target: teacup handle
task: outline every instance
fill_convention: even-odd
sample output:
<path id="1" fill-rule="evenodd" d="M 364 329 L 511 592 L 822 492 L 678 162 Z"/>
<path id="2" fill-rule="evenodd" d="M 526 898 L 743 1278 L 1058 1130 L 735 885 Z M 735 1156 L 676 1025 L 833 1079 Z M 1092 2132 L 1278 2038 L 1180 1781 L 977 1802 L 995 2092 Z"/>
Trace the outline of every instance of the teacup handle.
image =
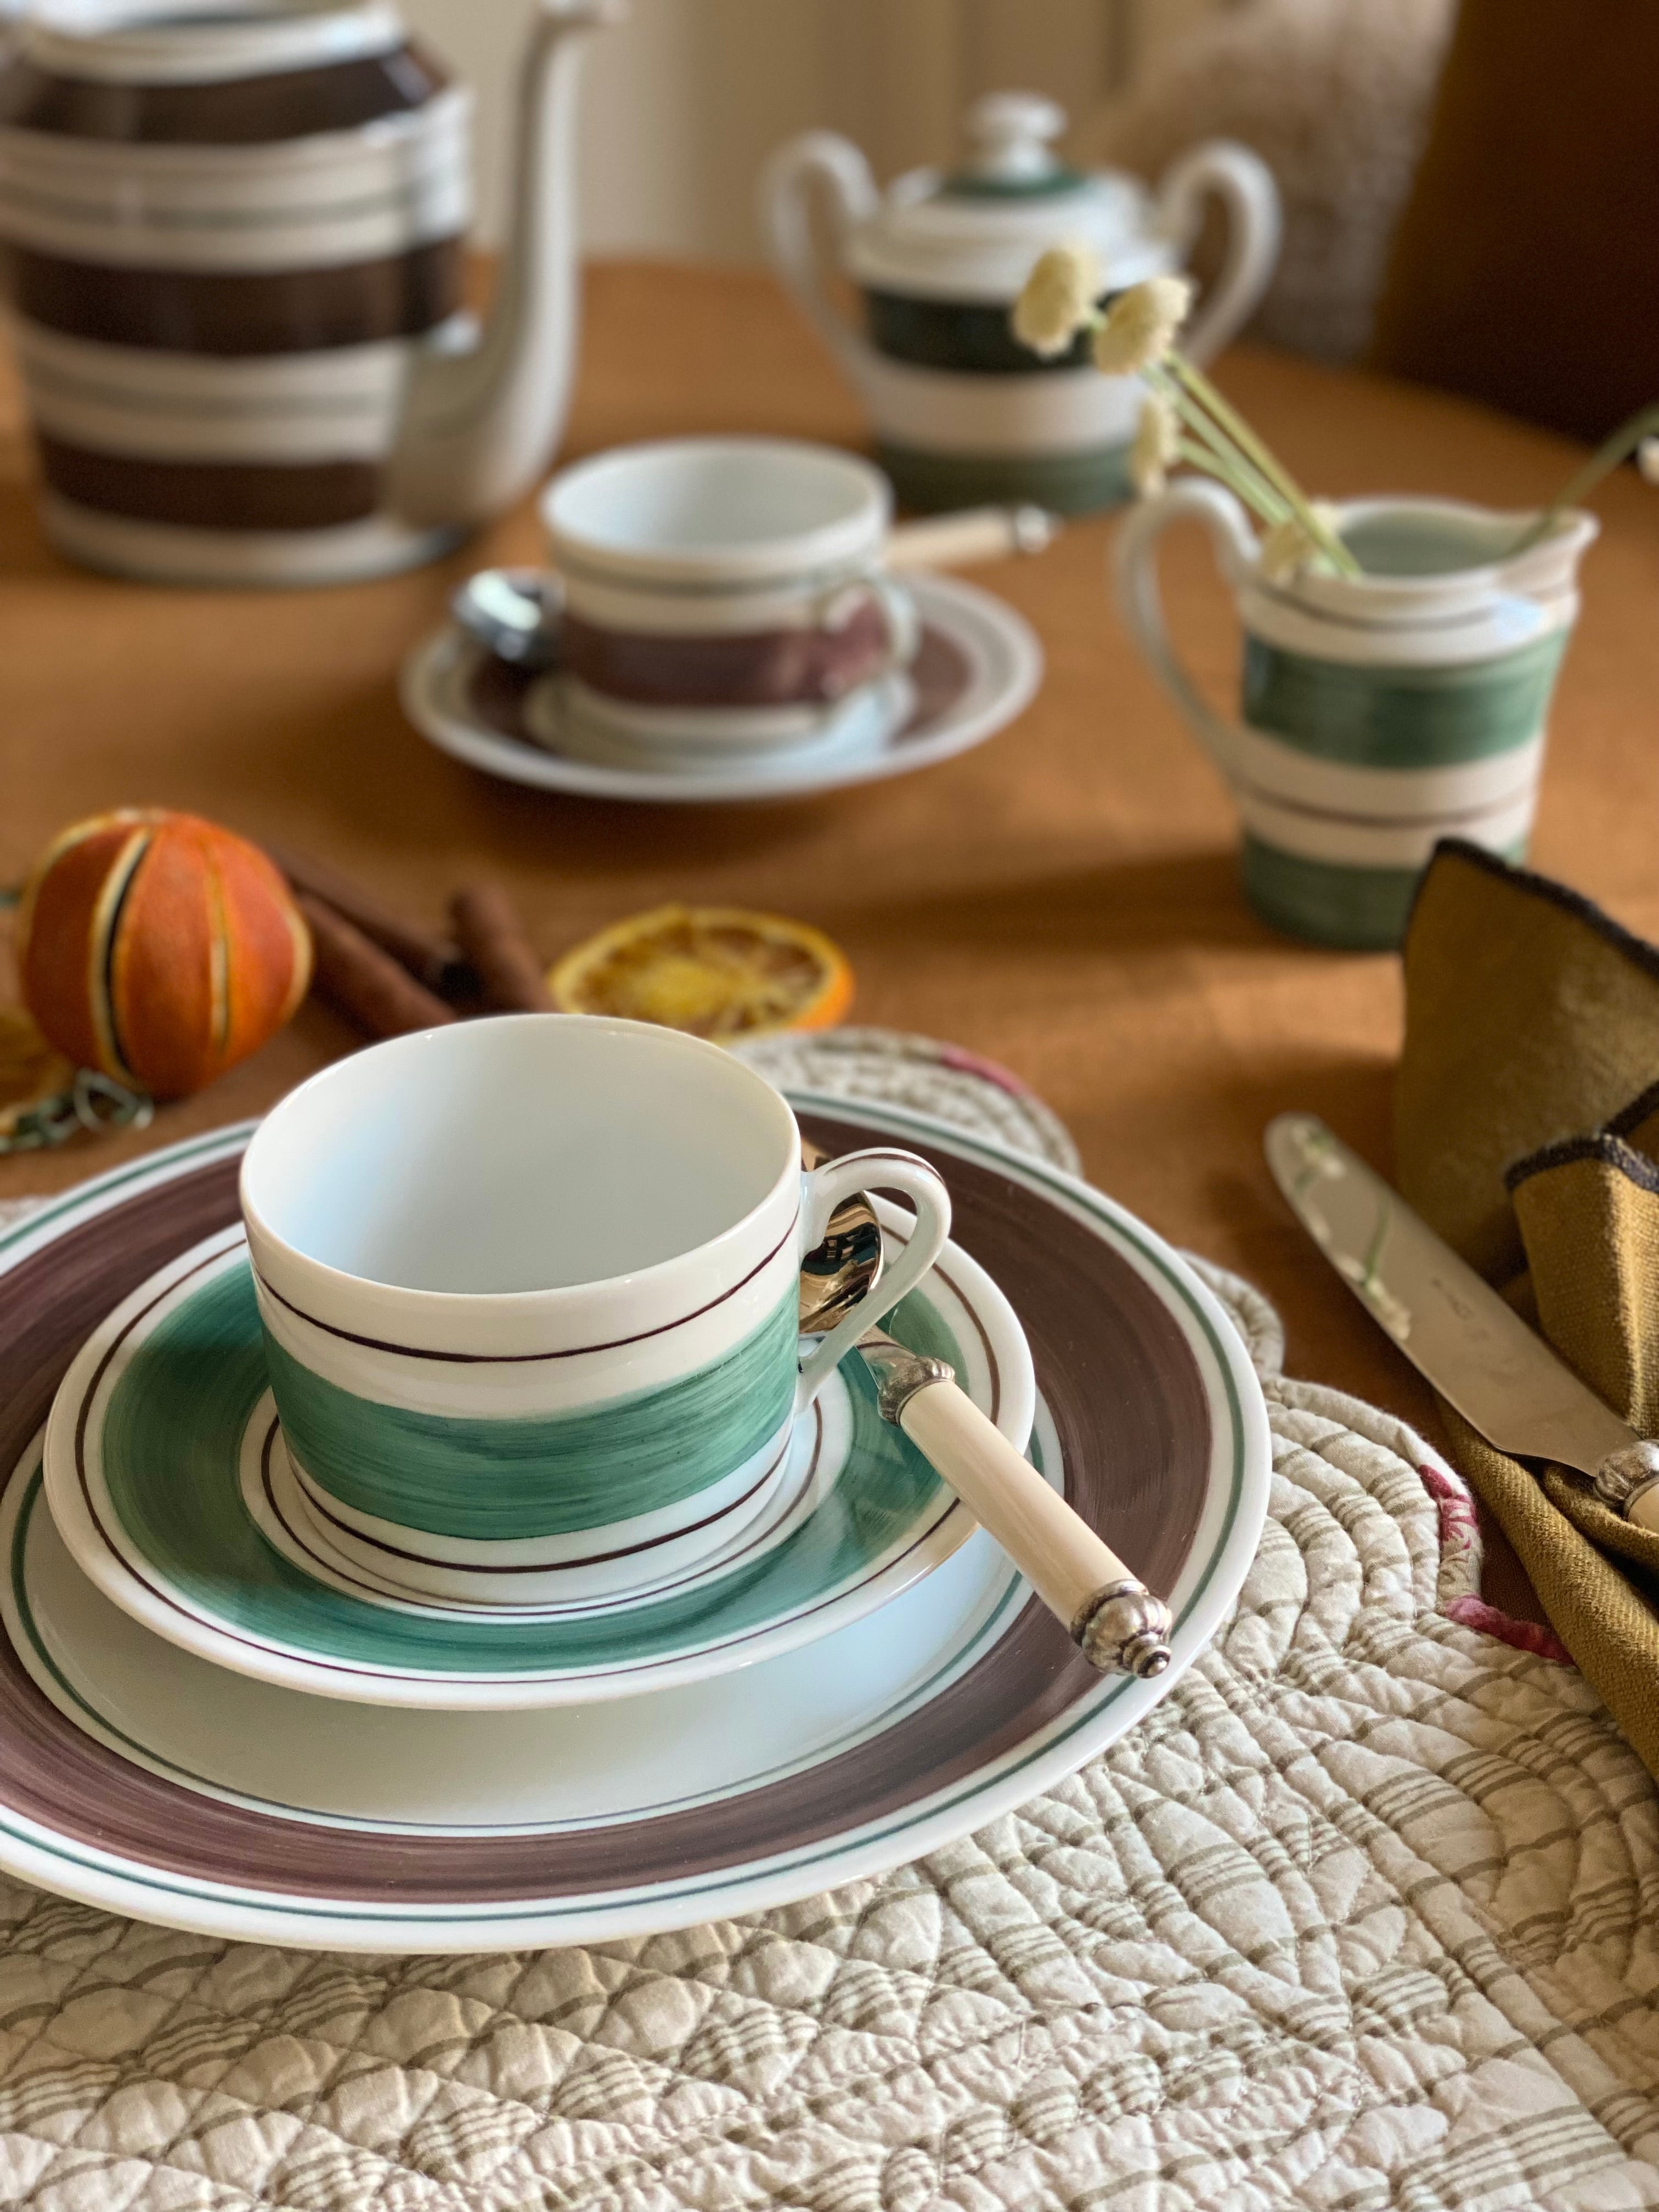
<path id="1" fill-rule="evenodd" d="M 915 1210 L 916 1227 L 901 1255 L 869 1292 L 826 1336 L 800 1369 L 796 1396 L 797 1413 L 807 1408 L 861 1334 L 917 1286 L 935 1263 L 949 1235 L 951 1203 L 944 1181 L 927 1162 L 908 1151 L 884 1147 L 848 1154 L 813 1169 L 805 1178 L 800 1250 L 808 1253 L 824 1239 L 834 1209 L 847 1199 L 875 1189 L 894 1189 L 909 1198 Z"/>
<path id="2" fill-rule="evenodd" d="M 1157 542 L 1171 525 L 1191 519 L 1207 527 L 1224 575 L 1235 586 L 1257 568 L 1257 544 L 1242 506 L 1223 486 L 1206 481 L 1185 477 L 1133 507 L 1118 530 L 1112 561 L 1116 605 L 1125 626 L 1194 732 L 1230 783 L 1238 782 L 1242 769 L 1242 738 L 1237 727 L 1212 709 L 1175 652 L 1164 619 L 1156 568 Z"/>
<path id="3" fill-rule="evenodd" d="M 835 589 L 819 608 L 820 626 L 832 631 L 843 628 L 864 605 L 873 602 L 883 623 L 885 641 L 882 661 L 860 680 L 866 682 L 882 678 L 906 669 L 915 657 L 920 642 L 921 625 L 913 597 L 904 586 L 880 572 L 872 571 Z"/>

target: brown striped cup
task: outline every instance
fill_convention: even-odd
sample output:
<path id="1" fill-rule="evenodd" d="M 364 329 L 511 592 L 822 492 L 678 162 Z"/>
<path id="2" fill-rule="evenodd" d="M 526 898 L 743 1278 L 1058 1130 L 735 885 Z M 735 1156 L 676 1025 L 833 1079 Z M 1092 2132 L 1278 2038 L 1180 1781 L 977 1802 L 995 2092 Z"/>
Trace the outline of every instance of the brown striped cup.
<path id="1" fill-rule="evenodd" d="M 759 437 L 667 441 L 616 450 L 561 472 L 544 491 L 541 510 L 564 592 L 562 653 L 571 719 L 593 732 L 647 744 L 726 750 L 793 744 L 823 734 L 878 682 L 907 666 L 916 650 L 917 624 L 911 598 L 881 568 L 892 508 L 890 488 L 878 471 L 853 456 L 803 442 Z"/>

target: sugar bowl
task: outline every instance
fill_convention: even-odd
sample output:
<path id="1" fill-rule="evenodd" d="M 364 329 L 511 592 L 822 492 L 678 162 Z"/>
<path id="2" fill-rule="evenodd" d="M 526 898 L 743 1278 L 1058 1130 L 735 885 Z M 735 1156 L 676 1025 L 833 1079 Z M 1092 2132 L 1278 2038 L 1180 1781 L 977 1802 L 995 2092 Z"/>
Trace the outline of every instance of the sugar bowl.
<path id="1" fill-rule="evenodd" d="M 1218 196 L 1229 216 L 1225 258 L 1187 332 L 1186 350 L 1200 363 L 1218 349 L 1255 310 L 1275 266 L 1279 235 L 1279 195 L 1266 164 L 1243 147 L 1219 140 L 1198 146 L 1174 162 L 1154 191 L 1120 171 L 1080 172 L 1062 163 L 1053 147 L 1067 121 L 1060 107 L 1036 94 L 1007 91 L 983 97 L 967 113 L 968 156 L 956 171 L 913 170 L 879 192 L 863 153 L 846 138 L 815 130 L 785 143 L 769 160 L 760 182 L 760 216 L 774 265 L 833 352 L 872 418 L 876 452 L 904 507 L 928 511 L 1000 500 L 1030 500 L 1066 513 L 1107 507 L 1127 494 L 1127 458 L 1142 397 L 1137 380 L 1103 378 L 1090 366 L 1083 343 L 1054 362 L 1041 362 L 1016 343 L 1009 328 L 1009 311 L 1037 256 L 1056 243 L 1085 240 L 1097 254 L 1109 292 L 1185 265 L 1210 194 Z M 862 329 L 834 304 L 813 236 L 813 200 L 824 202 L 840 270 L 861 295 Z"/>

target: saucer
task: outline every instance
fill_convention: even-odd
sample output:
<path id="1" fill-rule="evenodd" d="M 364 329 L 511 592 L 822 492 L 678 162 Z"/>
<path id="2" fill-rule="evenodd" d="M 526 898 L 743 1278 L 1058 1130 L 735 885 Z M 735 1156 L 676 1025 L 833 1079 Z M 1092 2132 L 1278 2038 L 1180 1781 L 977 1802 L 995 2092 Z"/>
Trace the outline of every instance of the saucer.
<path id="1" fill-rule="evenodd" d="M 143 1282 L 94 1330 L 63 1380 L 46 1431 L 46 1485 L 52 1516 L 82 1570 L 118 1606 L 160 1635 L 232 1670 L 325 1697 L 435 1709 L 487 1710 L 604 1700 L 723 1672 L 823 1635 L 876 1607 L 947 1559 L 972 1532 L 972 1521 L 900 1431 L 879 1419 L 872 1380 L 860 1360 L 849 1359 L 797 1427 L 753 1519 L 727 1540 L 722 1556 L 686 1565 L 657 1588 L 538 1606 L 495 1607 L 428 1601 L 368 1579 L 327 1544 L 325 1527 L 289 1469 L 270 1389 L 250 1264 L 238 1227 L 203 1241 Z M 933 1276 L 891 1317 L 895 1334 L 957 1365 L 964 1387 L 1021 1449 L 1030 1434 L 1033 1400 L 1030 1358 L 1012 1310 L 985 1272 L 948 1243 Z"/>
<path id="2" fill-rule="evenodd" d="M 993 736 L 1022 711 L 1036 691 L 1042 671 L 1042 647 L 1024 619 L 993 594 L 951 577 L 920 573 L 906 577 L 921 623 L 921 645 L 906 675 L 872 687 L 823 733 L 792 745 L 738 759 L 664 764 L 636 743 L 566 728 L 558 674 L 528 674 L 495 657 L 449 623 L 415 648 L 404 665 L 399 685 L 403 706 L 411 722 L 434 745 L 476 768 L 519 784 L 594 797 L 678 805 L 804 796 L 902 775 L 967 751 Z"/>
<path id="3" fill-rule="evenodd" d="M 1171 1600 L 1176 1620 L 1170 1669 L 1150 1683 L 1094 1674 L 981 1534 L 888 1606 L 810 1645 L 710 1680 L 598 1707 L 483 1715 L 374 1711 L 230 1676 L 132 1622 L 82 1577 L 39 1508 L 37 1431 L 57 1377 L 108 1304 L 234 1218 L 242 1129 L 218 1132 L 120 1169 L 44 1209 L 0 1241 L 0 1532 L 8 1556 L 0 1632 L 0 1871 L 90 1905 L 232 1940 L 394 1954 L 605 1942 L 763 1910 L 878 1874 L 976 1830 L 1052 1787 L 1140 1721 L 1202 1650 L 1238 1594 L 1263 1524 L 1271 1455 L 1261 1388 L 1223 1310 L 1176 1255 L 1109 1200 L 1063 1174 L 919 1115 L 800 1096 L 794 1100 L 807 1138 L 832 1152 L 893 1138 L 931 1158 L 951 1185 L 959 1239 L 1008 1287 L 1028 1334 L 1038 1382 L 1037 1453 L 1075 1505 Z"/>

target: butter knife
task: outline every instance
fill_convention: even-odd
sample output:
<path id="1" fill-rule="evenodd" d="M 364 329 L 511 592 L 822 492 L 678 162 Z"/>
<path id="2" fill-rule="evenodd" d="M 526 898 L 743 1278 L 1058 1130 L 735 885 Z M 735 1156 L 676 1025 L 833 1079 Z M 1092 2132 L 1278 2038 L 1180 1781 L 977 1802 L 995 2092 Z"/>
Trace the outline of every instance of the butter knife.
<path id="1" fill-rule="evenodd" d="M 1515 1457 L 1559 1463 L 1588 1477 L 1601 1500 L 1637 1525 L 1659 1533 L 1659 1445 L 1643 1440 L 1576 1376 L 1510 1307 L 1413 1212 L 1393 1188 L 1313 1115 L 1280 1115 L 1268 1127 L 1263 1140 L 1268 1164 L 1285 1198 L 1337 1272 L 1393 1340 L 1440 1394 L 1494 1446 Z"/>

